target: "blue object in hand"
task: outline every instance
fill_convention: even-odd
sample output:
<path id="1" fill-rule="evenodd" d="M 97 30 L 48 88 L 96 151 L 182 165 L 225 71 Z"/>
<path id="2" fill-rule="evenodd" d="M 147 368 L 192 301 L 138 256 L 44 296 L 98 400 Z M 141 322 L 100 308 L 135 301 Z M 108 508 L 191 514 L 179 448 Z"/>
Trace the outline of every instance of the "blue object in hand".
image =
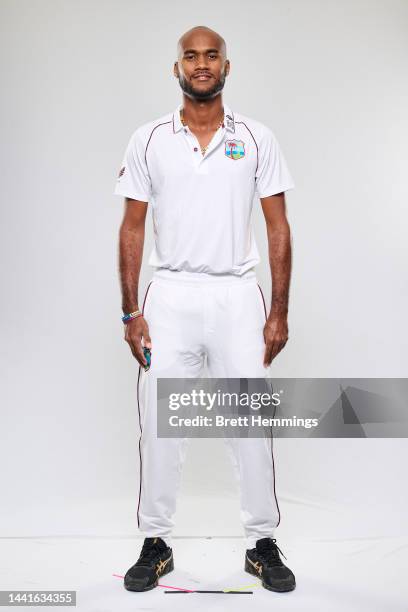
<path id="1" fill-rule="evenodd" d="M 144 356 L 147 362 L 148 363 L 144 366 L 144 370 L 147 371 L 149 370 L 151 363 L 151 352 L 149 348 L 145 347 L 144 346 L 143 353 L 144 351 Z"/>

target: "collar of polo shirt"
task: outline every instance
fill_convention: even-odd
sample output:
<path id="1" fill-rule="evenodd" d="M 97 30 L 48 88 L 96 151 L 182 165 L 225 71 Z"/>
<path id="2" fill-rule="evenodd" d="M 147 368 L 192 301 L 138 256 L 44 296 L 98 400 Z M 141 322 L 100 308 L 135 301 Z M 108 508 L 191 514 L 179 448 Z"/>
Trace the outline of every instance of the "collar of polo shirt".
<path id="1" fill-rule="evenodd" d="M 224 122 L 226 130 L 235 133 L 235 122 L 233 112 L 227 104 L 223 103 L 224 113 Z M 183 127 L 180 117 L 180 111 L 184 105 L 181 102 L 177 107 L 173 113 L 173 132 L 176 133 L 180 131 Z"/>

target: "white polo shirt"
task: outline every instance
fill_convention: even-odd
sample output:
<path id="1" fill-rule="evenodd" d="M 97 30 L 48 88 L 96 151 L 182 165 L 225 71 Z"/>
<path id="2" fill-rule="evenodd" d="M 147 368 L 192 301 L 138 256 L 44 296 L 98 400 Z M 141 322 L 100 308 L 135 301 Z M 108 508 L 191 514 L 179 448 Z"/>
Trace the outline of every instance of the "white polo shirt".
<path id="1" fill-rule="evenodd" d="M 197 137 L 180 120 L 181 103 L 173 112 L 138 127 L 131 136 L 124 157 L 114 193 L 125 197 L 150 203 L 152 210 L 155 244 L 148 261 L 152 267 L 203 273 L 242 275 L 259 263 L 260 259 L 252 228 L 251 215 L 255 192 L 260 198 L 283 192 L 295 187 L 284 157 L 272 130 L 261 123 L 233 111 L 223 102 L 225 117 L 224 125 L 216 131 L 203 157 Z"/>

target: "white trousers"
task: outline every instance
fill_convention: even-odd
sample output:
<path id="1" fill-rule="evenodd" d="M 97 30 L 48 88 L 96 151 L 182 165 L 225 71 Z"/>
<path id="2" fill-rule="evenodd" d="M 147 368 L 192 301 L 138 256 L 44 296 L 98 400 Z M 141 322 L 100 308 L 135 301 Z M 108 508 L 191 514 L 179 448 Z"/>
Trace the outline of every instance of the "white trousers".
<path id="1" fill-rule="evenodd" d="M 241 277 L 233 275 L 214 275 L 156 269 L 144 295 L 143 312 L 148 325 L 152 342 L 152 363 L 148 373 L 139 365 L 137 394 L 140 428 L 139 450 L 140 462 L 140 482 L 137 514 L 139 530 L 144 537 L 160 537 L 170 545 L 177 496 L 181 479 L 181 470 L 189 438 L 157 438 L 157 378 L 193 378 L 201 375 L 206 354 L 209 378 L 262 378 L 268 376 L 268 369 L 263 366 L 264 347 L 263 329 L 266 318 L 265 301 L 253 268 Z M 276 496 L 272 437 L 256 438 L 224 438 L 240 489 L 241 521 L 245 532 L 247 548 L 253 548 L 258 538 L 272 537 L 281 517 Z"/>

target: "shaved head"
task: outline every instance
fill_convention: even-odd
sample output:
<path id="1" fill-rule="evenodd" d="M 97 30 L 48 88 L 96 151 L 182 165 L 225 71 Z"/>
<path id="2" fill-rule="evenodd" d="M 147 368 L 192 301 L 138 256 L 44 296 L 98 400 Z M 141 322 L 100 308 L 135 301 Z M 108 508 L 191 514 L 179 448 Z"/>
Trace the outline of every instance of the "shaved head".
<path id="1" fill-rule="evenodd" d="M 226 53 L 227 53 L 225 41 L 223 37 L 213 30 L 205 26 L 197 26 L 192 28 L 183 34 L 180 38 L 177 45 L 177 56 L 179 60 L 183 54 L 184 50 L 195 40 L 199 38 L 203 34 L 210 35 L 212 39 L 216 45 L 224 59 L 226 58 Z"/>
<path id="2" fill-rule="evenodd" d="M 174 64 L 173 72 L 176 77 L 184 94 L 192 99 L 204 101 L 213 99 L 223 89 L 226 77 L 229 73 L 230 63 L 226 56 L 226 42 L 217 32 L 205 26 L 196 26 L 184 33 L 180 38 L 177 45 L 177 53 L 178 59 Z"/>

